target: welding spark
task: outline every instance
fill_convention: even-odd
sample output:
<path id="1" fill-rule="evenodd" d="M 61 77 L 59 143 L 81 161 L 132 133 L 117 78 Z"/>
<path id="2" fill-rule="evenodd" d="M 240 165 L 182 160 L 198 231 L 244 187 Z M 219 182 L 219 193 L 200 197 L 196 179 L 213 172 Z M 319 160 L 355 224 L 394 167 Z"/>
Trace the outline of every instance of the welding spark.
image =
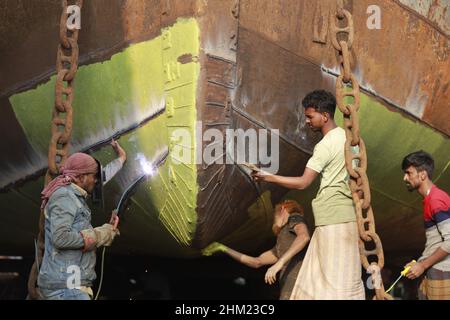
<path id="1" fill-rule="evenodd" d="M 146 175 L 151 176 L 155 174 L 155 167 L 148 161 L 147 160 L 143 154 L 138 154 L 137 159 L 138 159 L 142 170 Z"/>
<path id="2" fill-rule="evenodd" d="M 155 171 L 154 167 L 149 163 L 147 162 L 143 163 L 141 163 L 141 166 L 145 174 L 150 175 L 150 176 L 154 175 Z"/>

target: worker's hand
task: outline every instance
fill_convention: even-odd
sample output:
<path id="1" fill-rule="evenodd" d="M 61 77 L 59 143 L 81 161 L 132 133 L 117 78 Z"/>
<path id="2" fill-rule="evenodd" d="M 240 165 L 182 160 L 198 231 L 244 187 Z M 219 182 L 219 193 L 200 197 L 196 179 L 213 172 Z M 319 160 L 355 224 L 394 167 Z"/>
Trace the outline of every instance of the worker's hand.
<path id="1" fill-rule="evenodd" d="M 97 241 L 97 236 L 94 230 L 95 229 L 90 228 L 92 229 L 87 229 L 80 231 L 81 235 L 82 235 L 84 243 L 83 252 L 90 251 L 96 249 Z"/>
<path id="2" fill-rule="evenodd" d="M 411 261 L 404 266 L 404 270 L 409 267 L 410 267 L 418 261 L 415 260 L 413 260 Z"/>
<path id="3" fill-rule="evenodd" d="M 117 211 L 115 210 L 113 210 L 109 223 L 109 224 L 113 225 L 113 230 L 116 230 L 119 223 L 119 218 L 117 214 Z"/>
<path id="4" fill-rule="evenodd" d="M 410 279 L 415 279 L 419 277 L 424 273 L 425 269 L 425 268 L 421 262 L 411 262 L 406 266 L 412 266 L 406 274 L 406 277 Z"/>
<path id="5" fill-rule="evenodd" d="M 284 205 L 282 205 L 279 213 L 275 213 L 273 223 L 273 225 L 281 229 L 287 222 L 288 221 L 289 213 Z"/>
<path id="6" fill-rule="evenodd" d="M 95 232 L 97 238 L 97 242 L 96 244 L 97 248 L 101 246 L 110 246 L 117 235 L 120 235 L 120 233 L 116 225 L 116 227 L 111 224 L 107 223 L 106 223 L 102 225 L 102 226 L 94 228 L 94 232 Z"/>
<path id="7" fill-rule="evenodd" d="M 228 248 L 228 247 L 218 242 L 214 242 L 207 246 L 206 248 L 202 249 L 202 255 L 206 256 L 210 256 L 215 253 L 220 252 L 226 252 Z"/>
<path id="8" fill-rule="evenodd" d="M 276 276 L 278 272 L 282 269 L 283 265 L 279 260 L 278 262 L 268 269 L 265 275 L 265 281 L 266 283 L 271 285 L 275 283 L 276 281 Z"/>
<path id="9" fill-rule="evenodd" d="M 126 153 L 122 147 L 119 144 L 116 140 L 112 139 L 111 143 L 110 143 L 112 147 L 123 163 L 126 161 Z"/>
<path id="10" fill-rule="evenodd" d="M 280 211 L 280 214 L 282 214 L 282 216 L 288 215 L 289 217 L 289 213 L 287 209 L 283 204 Z"/>
<path id="11" fill-rule="evenodd" d="M 251 175 L 254 181 L 256 182 L 267 181 L 267 179 L 270 175 L 271 176 L 273 175 L 263 170 L 259 170 L 261 171 L 252 171 Z"/>

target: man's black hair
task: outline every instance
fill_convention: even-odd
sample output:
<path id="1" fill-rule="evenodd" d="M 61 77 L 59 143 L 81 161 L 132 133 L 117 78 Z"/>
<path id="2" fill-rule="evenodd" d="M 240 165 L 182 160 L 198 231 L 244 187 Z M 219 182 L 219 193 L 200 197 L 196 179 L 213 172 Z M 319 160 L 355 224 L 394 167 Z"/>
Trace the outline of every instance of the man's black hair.
<path id="1" fill-rule="evenodd" d="M 426 171 L 429 179 L 432 179 L 432 175 L 434 170 L 434 161 L 430 154 L 427 153 L 421 150 L 411 153 L 404 158 L 402 162 L 402 170 L 404 171 L 411 166 L 413 166 L 418 172 L 422 171 Z"/>
<path id="2" fill-rule="evenodd" d="M 315 109 L 319 112 L 327 112 L 333 120 L 336 107 L 336 101 L 335 96 L 331 93 L 327 91 L 323 90 L 316 90 L 307 94 L 302 101 L 302 104 L 305 109 L 310 107 Z"/>

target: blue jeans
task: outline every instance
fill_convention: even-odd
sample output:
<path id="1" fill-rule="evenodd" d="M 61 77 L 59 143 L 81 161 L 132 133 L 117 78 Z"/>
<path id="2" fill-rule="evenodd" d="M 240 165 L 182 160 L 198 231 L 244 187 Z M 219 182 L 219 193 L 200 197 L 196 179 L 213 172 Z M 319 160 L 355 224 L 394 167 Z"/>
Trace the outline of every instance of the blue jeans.
<path id="1" fill-rule="evenodd" d="M 41 288 L 40 290 L 42 298 L 45 300 L 91 300 L 90 296 L 86 293 L 80 290 L 76 289 L 67 289 L 51 290 L 43 289 Z"/>

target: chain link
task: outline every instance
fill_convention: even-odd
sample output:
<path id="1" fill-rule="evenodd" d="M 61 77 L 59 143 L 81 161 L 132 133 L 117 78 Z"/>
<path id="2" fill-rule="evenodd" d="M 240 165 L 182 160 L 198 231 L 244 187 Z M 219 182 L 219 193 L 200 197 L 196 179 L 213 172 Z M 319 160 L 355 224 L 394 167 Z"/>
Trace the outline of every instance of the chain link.
<path id="1" fill-rule="evenodd" d="M 67 11 L 68 5 L 67 0 L 62 0 L 62 12 L 60 22 L 60 43 L 57 49 L 55 93 L 55 102 L 54 109 L 52 113 L 51 132 L 51 136 L 48 154 L 48 169 L 45 176 L 45 185 L 47 185 L 55 176 L 59 174 L 60 168 L 64 163 L 67 158 L 70 146 L 70 141 L 72 132 L 73 116 L 73 112 L 72 105 L 74 97 L 74 81 L 78 66 L 78 59 L 79 53 L 78 42 L 78 29 L 70 30 L 66 26 L 68 17 Z M 39 293 L 36 287 L 36 283 L 38 274 L 38 266 L 41 264 L 44 252 L 45 222 L 44 213 L 42 209 L 41 210 L 39 221 L 39 233 L 38 235 L 37 258 L 34 262 L 29 275 L 28 284 L 29 297 L 32 299 L 39 299 Z M 78 0 L 74 3 L 81 9 L 83 4 L 83 0 Z"/>
<path id="2" fill-rule="evenodd" d="M 63 9 L 60 22 L 60 43 L 57 50 L 56 70 L 57 74 L 55 88 L 55 108 L 53 112 L 51 133 L 52 133 L 49 147 L 48 160 L 49 174 L 47 174 L 47 179 L 58 174 L 60 167 L 65 161 L 68 155 L 72 130 L 72 114 L 73 116 L 72 106 L 74 90 L 74 79 L 78 66 L 78 62 L 79 50 L 77 41 L 79 31 L 76 29 L 72 30 L 68 30 L 66 25 L 68 17 L 67 10 L 68 5 L 67 0 L 63 0 L 62 4 Z M 83 0 L 77 0 L 76 5 L 82 8 Z"/>
<path id="3" fill-rule="evenodd" d="M 359 85 L 351 70 L 351 61 L 350 51 L 352 47 L 354 36 L 354 28 L 352 14 L 345 9 L 342 0 L 337 0 L 337 9 L 336 14 L 330 16 L 330 27 L 333 47 L 340 53 L 341 74 L 336 81 L 336 94 L 337 106 L 344 116 L 344 128 L 346 133 L 345 154 L 346 167 L 350 177 L 349 185 L 356 211 L 358 229 L 360 238 L 359 243 L 361 262 L 365 270 L 371 274 L 372 283 L 375 289 L 375 299 L 382 300 L 393 300 L 392 296 L 386 293 L 381 278 L 381 271 L 384 266 L 384 255 L 381 241 L 375 230 L 375 223 L 373 211 L 370 203 L 371 199 L 369 180 L 367 176 L 367 154 L 365 144 L 360 135 L 358 112 L 360 105 L 360 92 Z M 347 27 L 340 27 L 336 25 L 336 21 L 346 18 Z M 347 34 L 346 40 L 338 39 L 338 34 Z M 352 103 L 344 102 L 347 97 L 351 97 Z M 375 262 L 369 262 L 370 257 L 376 258 Z"/>
<path id="4" fill-rule="evenodd" d="M 353 20 L 352 16 L 350 12 L 342 8 L 342 16 L 339 12 L 339 7 L 336 15 L 330 14 L 330 21 L 331 37 L 332 43 L 335 49 L 341 52 L 342 50 L 340 45 L 340 41 L 336 35 L 342 33 L 347 34 L 347 39 L 342 41 L 344 41 L 347 43 L 348 49 L 349 51 L 352 47 L 354 36 L 354 29 Z M 340 27 L 336 25 L 336 17 L 338 20 L 342 20 L 345 18 L 347 21 L 347 27 Z"/>
<path id="5" fill-rule="evenodd" d="M 339 19 L 343 19 L 344 17 L 344 12 L 343 14 L 344 6 L 344 1 L 342 0 L 337 0 L 337 16 Z"/>

